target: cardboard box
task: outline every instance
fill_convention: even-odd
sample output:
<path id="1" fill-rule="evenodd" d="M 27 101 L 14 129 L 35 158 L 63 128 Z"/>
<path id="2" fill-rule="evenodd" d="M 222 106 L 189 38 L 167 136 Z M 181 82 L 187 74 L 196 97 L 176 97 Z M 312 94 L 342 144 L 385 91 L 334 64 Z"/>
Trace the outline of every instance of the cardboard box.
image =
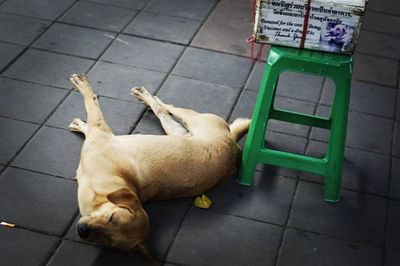
<path id="1" fill-rule="evenodd" d="M 254 41 L 258 43 L 264 43 L 331 52 L 336 53 L 353 54 L 359 34 L 365 9 L 366 0 L 338 0 L 334 1 L 322 0 L 256 0 L 255 21 L 253 36 Z"/>

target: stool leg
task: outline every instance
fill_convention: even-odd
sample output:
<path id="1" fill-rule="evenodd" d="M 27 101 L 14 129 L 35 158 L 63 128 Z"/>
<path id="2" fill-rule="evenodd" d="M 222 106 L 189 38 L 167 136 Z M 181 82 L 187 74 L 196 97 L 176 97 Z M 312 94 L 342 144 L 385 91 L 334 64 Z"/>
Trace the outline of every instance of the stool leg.
<path id="1" fill-rule="evenodd" d="M 340 200 L 340 191 L 343 168 L 343 164 L 345 147 L 346 133 L 348 114 L 350 94 L 351 79 L 342 78 L 341 80 L 336 81 L 336 90 L 332 110 L 332 121 L 328 146 L 326 157 L 327 161 L 324 190 L 324 197 L 326 202 L 336 202 Z"/>
<path id="2" fill-rule="evenodd" d="M 237 178 L 240 184 L 249 185 L 252 183 L 253 177 L 257 163 L 259 163 L 259 153 L 264 144 L 265 133 L 268 121 L 269 114 L 273 104 L 277 80 L 279 72 L 273 68 L 273 64 L 267 64 L 260 87 L 253 115 L 251 124 L 243 150 L 240 168 Z"/>

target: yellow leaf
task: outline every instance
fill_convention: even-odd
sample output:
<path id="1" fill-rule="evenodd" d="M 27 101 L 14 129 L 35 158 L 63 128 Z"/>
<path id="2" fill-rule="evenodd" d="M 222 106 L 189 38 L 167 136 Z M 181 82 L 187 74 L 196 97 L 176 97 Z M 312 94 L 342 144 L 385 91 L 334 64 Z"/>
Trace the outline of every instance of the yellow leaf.
<path id="1" fill-rule="evenodd" d="M 203 194 L 195 198 L 194 203 L 195 206 L 199 208 L 207 209 L 211 207 L 212 203 L 212 202 L 208 197 Z"/>

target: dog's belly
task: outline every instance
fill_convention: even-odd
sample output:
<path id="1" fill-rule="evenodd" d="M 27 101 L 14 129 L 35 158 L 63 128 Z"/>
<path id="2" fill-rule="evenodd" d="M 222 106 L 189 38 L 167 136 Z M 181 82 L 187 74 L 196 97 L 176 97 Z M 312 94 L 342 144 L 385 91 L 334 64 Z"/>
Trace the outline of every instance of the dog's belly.
<path id="1" fill-rule="evenodd" d="M 132 181 L 139 184 L 139 194 L 142 201 L 153 200 L 160 200 L 193 196 L 200 194 L 209 189 L 228 177 L 236 162 L 238 149 L 236 145 L 222 141 L 215 140 L 202 142 L 197 139 L 193 140 L 183 137 L 159 136 L 134 135 L 130 139 L 130 143 L 125 143 L 124 147 L 131 156 L 131 160 L 134 164 L 135 174 L 128 177 L 136 180 Z"/>

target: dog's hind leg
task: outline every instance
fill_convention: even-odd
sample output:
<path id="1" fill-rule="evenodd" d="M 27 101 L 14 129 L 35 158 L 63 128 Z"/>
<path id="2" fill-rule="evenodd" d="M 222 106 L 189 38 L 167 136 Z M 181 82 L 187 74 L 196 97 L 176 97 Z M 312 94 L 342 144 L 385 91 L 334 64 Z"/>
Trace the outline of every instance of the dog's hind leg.
<path id="1" fill-rule="evenodd" d="M 175 120 L 165 108 L 162 103 L 159 102 L 156 97 L 154 97 L 143 87 L 136 87 L 131 90 L 131 95 L 132 95 L 142 102 L 147 106 L 151 108 L 155 115 L 158 117 L 165 132 L 169 135 L 190 136 L 190 134 L 186 128 L 181 124 Z"/>
<path id="2" fill-rule="evenodd" d="M 92 87 L 91 89 L 90 83 L 86 75 L 82 74 L 75 74 L 70 77 L 70 80 L 73 84 L 76 89 L 80 92 L 83 97 L 86 110 L 87 114 L 87 128 L 95 127 L 100 129 L 106 132 L 110 133 L 112 132 L 105 120 L 101 111 L 97 97 L 93 92 Z"/>

